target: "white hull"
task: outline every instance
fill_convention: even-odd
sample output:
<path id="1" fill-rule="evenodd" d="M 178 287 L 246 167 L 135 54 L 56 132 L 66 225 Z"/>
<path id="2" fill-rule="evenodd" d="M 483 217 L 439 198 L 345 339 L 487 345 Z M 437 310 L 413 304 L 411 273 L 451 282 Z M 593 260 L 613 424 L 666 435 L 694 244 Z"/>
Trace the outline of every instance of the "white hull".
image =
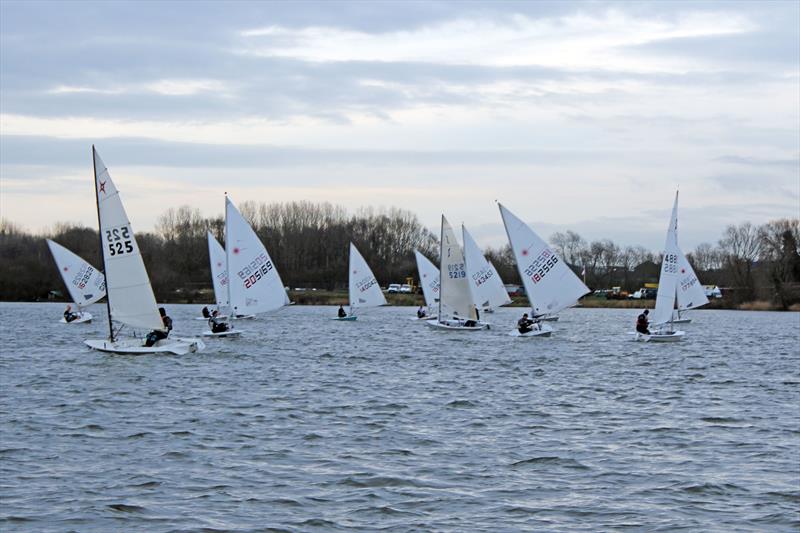
<path id="1" fill-rule="evenodd" d="M 426 316 L 419 318 L 421 317 L 410 317 L 409 320 L 416 322 L 432 320 L 434 320 L 438 318 L 438 316 L 430 316 L 426 315 Z"/>
<path id="2" fill-rule="evenodd" d="M 540 328 L 537 329 L 535 328 L 528 332 L 524 333 L 520 333 L 518 329 L 515 329 L 509 332 L 509 336 L 516 337 L 526 338 L 541 337 L 550 337 L 554 329 L 548 325 L 544 324 L 540 324 Z"/>
<path id="3" fill-rule="evenodd" d="M 545 316 L 538 317 L 538 320 L 546 322 L 554 322 L 559 320 L 559 316 L 557 315 L 543 315 Z"/>
<path id="4" fill-rule="evenodd" d="M 232 337 L 236 337 L 242 334 L 243 330 L 230 330 L 222 332 L 213 333 L 211 330 L 206 330 L 201 334 L 205 337 L 214 337 L 219 338 Z"/>
<path id="5" fill-rule="evenodd" d="M 479 331 L 483 329 L 489 329 L 489 324 L 478 322 L 476 326 L 465 326 L 463 321 L 449 320 L 451 321 L 441 322 L 437 319 L 430 319 L 424 322 L 428 326 L 436 329 L 458 331 Z"/>
<path id="6" fill-rule="evenodd" d="M 644 342 L 676 342 L 681 340 L 686 333 L 682 331 L 674 331 L 672 332 L 668 332 L 660 333 L 656 332 L 649 334 L 650 335 L 637 332 L 631 332 L 635 341 Z"/>
<path id="7" fill-rule="evenodd" d="M 74 324 L 87 323 L 91 322 L 93 317 L 90 313 L 86 312 L 82 312 L 77 319 L 73 320 L 74 321 L 67 322 L 65 318 L 62 317 L 60 321 L 61 323 L 70 324 Z"/>
<path id="8" fill-rule="evenodd" d="M 676 318 L 678 319 L 673 319 L 672 322 L 674 324 L 680 324 L 691 323 L 692 319 L 690 318 Z"/>
<path id="9" fill-rule="evenodd" d="M 247 315 L 233 315 L 229 318 L 232 320 L 240 320 L 255 319 L 257 315 L 249 314 Z"/>
<path id="10" fill-rule="evenodd" d="M 109 353 L 135 355 L 166 353 L 181 355 L 192 352 L 196 352 L 205 348 L 205 344 L 200 339 L 190 338 L 173 337 L 160 340 L 153 346 L 149 347 L 145 346 L 143 339 L 132 338 L 120 339 L 114 342 L 104 339 L 91 339 L 84 341 L 86 345 L 93 349 Z"/>
<path id="11" fill-rule="evenodd" d="M 330 320 L 339 321 L 353 321 L 357 320 L 357 316 L 354 316 L 350 315 L 352 316 L 340 317 L 334 317 L 330 318 Z"/>

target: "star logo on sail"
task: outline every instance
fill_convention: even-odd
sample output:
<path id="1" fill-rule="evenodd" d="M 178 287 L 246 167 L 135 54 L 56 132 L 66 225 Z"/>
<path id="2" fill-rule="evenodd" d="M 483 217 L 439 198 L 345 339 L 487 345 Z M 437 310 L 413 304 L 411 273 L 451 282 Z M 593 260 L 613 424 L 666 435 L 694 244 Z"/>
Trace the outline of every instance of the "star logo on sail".
<path id="1" fill-rule="evenodd" d="M 240 253 L 240 249 L 237 247 L 236 246 L 233 250 L 233 253 L 238 255 Z"/>
<path id="2" fill-rule="evenodd" d="M 529 254 L 528 250 L 527 249 L 523 249 L 521 253 L 524 256 L 528 256 Z"/>
<path id="3" fill-rule="evenodd" d="M 106 181 L 100 181 L 99 184 L 99 191 L 104 193 L 104 194 L 106 193 L 105 189 Z"/>
<path id="4" fill-rule="evenodd" d="M 65 266 L 63 269 L 64 273 L 65 272 L 69 271 L 69 268 Z"/>

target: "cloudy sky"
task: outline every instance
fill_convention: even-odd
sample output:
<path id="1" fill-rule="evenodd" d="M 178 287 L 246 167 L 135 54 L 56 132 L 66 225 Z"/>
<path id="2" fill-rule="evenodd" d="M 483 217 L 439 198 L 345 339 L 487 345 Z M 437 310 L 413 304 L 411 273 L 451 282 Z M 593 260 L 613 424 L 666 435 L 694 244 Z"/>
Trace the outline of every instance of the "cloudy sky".
<path id="1" fill-rule="evenodd" d="M 436 233 L 442 211 L 455 224 L 465 222 L 481 244 L 501 245 L 505 236 L 494 200 L 502 202 L 546 237 L 556 230 L 574 229 L 588 239 L 603 238 L 660 249 L 675 189 L 681 188 L 681 244 L 687 251 L 702 241 L 716 241 L 727 224 L 800 215 L 800 2 L 329 2 L 3 2 L 0 7 L 0 216 L 37 232 L 62 220 L 96 226 L 90 149 L 95 143 L 122 194 L 135 229 L 148 230 L 167 207 L 190 204 L 208 215 L 222 215 L 224 190 L 236 201 L 328 201 L 346 206 L 397 206 L 412 210 Z"/>

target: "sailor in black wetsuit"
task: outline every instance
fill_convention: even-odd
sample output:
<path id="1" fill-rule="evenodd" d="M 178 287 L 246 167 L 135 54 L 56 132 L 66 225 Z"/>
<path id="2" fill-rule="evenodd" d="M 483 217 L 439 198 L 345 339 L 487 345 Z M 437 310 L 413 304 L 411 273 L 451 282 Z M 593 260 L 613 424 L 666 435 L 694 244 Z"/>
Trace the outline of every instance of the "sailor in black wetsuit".
<path id="1" fill-rule="evenodd" d="M 637 318 L 636 325 L 636 331 L 643 334 L 650 334 L 649 327 L 648 329 L 649 324 L 647 316 L 649 314 L 649 310 L 644 310 L 644 312 L 640 314 Z"/>
<path id="2" fill-rule="evenodd" d="M 520 334 L 528 333 L 533 330 L 532 326 L 534 323 L 534 321 L 530 320 L 526 312 L 518 322 L 518 330 Z"/>

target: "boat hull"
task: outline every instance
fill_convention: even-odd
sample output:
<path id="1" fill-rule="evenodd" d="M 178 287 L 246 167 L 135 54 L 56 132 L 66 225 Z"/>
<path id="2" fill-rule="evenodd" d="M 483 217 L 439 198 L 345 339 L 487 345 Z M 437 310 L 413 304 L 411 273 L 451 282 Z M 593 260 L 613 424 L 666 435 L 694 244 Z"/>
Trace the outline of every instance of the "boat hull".
<path id="1" fill-rule="evenodd" d="M 475 326 L 466 326 L 462 323 L 457 321 L 441 322 L 436 319 L 429 319 L 424 322 L 426 325 L 435 329 L 451 331 L 479 331 L 485 329 L 489 329 L 489 324 L 480 322 Z"/>
<path id="2" fill-rule="evenodd" d="M 673 319 L 672 322 L 674 324 L 680 324 L 691 323 L 692 319 L 690 318 L 679 318 L 677 319 Z"/>
<path id="3" fill-rule="evenodd" d="M 134 338 L 120 339 L 111 343 L 108 339 L 90 339 L 84 341 L 86 345 L 92 349 L 108 353 L 131 355 L 141 355 L 165 353 L 169 353 L 179 355 L 200 351 L 205 348 L 205 344 L 199 339 L 191 338 L 174 337 L 160 340 L 153 346 L 149 347 L 145 346 L 142 339 Z"/>
<path id="4" fill-rule="evenodd" d="M 348 316 L 344 317 L 334 317 L 330 318 L 330 320 L 339 321 L 346 321 L 344 322 L 356 321 L 358 317 L 356 316 Z"/>
<path id="5" fill-rule="evenodd" d="M 534 329 L 528 332 L 520 333 L 518 329 L 515 329 L 509 332 L 509 336 L 523 338 L 550 337 L 553 331 L 553 328 L 545 324 L 540 324 L 540 329 Z"/>
<path id="6" fill-rule="evenodd" d="M 209 330 L 206 330 L 201 334 L 205 337 L 223 338 L 230 337 L 237 337 L 241 335 L 243 331 L 241 330 L 231 330 L 220 332 L 215 333 Z"/>
<path id="7" fill-rule="evenodd" d="M 93 317 L 90 313 L 86 312 L 82 312 L 78 318 L 72 321 L 68 322 L 62 317 L 60 321 L 61 323 L 70 324 L 76 324 L 87 323 L 91 322 Z"/>
<path id="8" fill-rule="evenodd" d="M 681 331 L 645 334 L 637 332 L 631 332 L 635 340 L 641 342 L 655 342 L 659 343 L 668 342 L 677 342 L 683 339 L 685 332 Z"/>

